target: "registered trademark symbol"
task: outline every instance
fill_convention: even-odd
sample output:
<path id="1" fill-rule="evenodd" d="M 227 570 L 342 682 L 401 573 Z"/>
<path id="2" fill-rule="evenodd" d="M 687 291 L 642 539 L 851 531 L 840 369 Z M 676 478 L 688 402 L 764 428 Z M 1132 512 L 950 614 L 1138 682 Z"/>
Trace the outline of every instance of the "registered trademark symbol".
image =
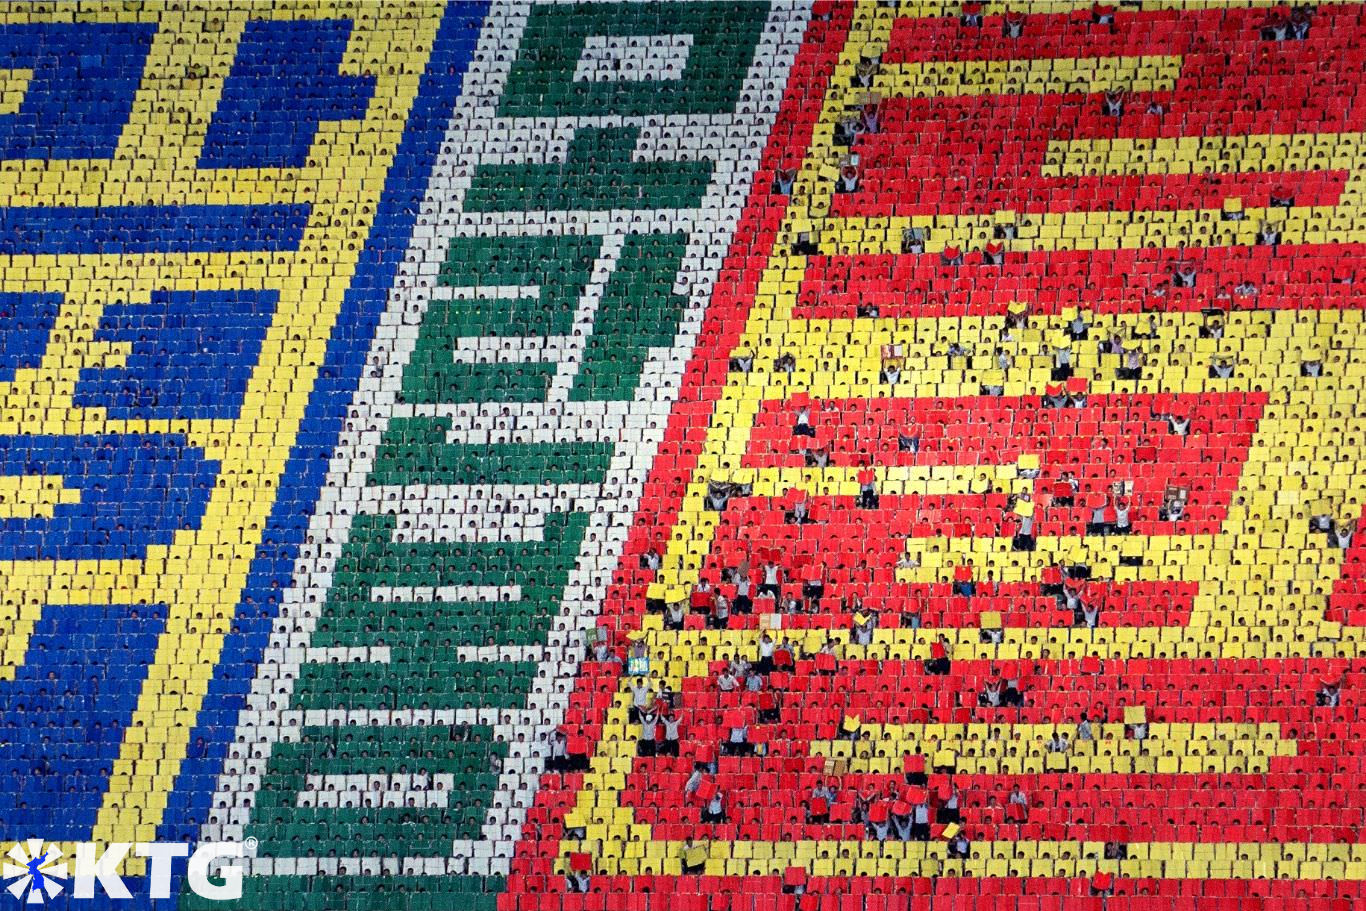
<path id="1" fill-rule="evenodd" d="M 244 841 L 244 846 L 247 851 L 253 851 L 257 848 L 258 840 L 256 837 L 249 837 Z"/>

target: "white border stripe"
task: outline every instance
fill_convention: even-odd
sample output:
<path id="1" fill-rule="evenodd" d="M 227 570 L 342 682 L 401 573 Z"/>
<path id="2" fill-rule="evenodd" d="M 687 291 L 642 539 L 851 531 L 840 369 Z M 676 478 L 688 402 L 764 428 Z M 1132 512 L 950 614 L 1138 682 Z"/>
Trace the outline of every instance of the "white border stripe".
<path id="1" fill-rule="evenodd" d="M 542 768 L 540 737 L 563 720 L 583 651 L 579 631 L 591 630 L 620 554 L 719 273 L 749 191 L 810 12 L 803 6 L 774 3 L 740 93 L 751 97 L 733 115 L 686 118 L 610 118 L 500 121 L 494 113 L 531 7 L 521 3 L 495 6 L 486 22 L 402 266 L 367 362 L 368 366 L 312 522 L 310 538 L 296 564 L 296 585 L 287 591 L 246 710 L 240 715 L 234 755 L 226 764 L 203 836 L 207 840 L 240 840 L 274 743 L 297 739 L 301 727 L 332 724 L 430 725 L 487 724 L 510 748 L 484 828 L 485 841 L 453 843 L 451 858 L 251 858 L 250 875 L 505 873 Z M 527 708 L 426 711 L 280 711 L 291 701 L 300 660 L 362 655 L 366 649 L 323 650 L 296 647 L 311 637 L 353 514 L 364 511 L 417 513 L 440 498 L 484 505 L 495 491 L 525 494 L 535 510 L 554 504 L 607 506 L 592 513 L 585 540 L 547 646 L 459 649 L 462 660 L 540 660 Z M 672 347 L 651 350 L 634 402 L 512 404 L 456 405 L 417 409 L 393 401 L 429 300 L 472 290 L 433 287 L 451 236 L 564 233 L 609 235 L 576 315 L 590 318 L 621 242 L 610 235 L 652 230 L 690 233 L 680 272 L 689 274 L 688 304 Z M 708 134 L 715 152 L 714 177 L 698 209 L 594 213 L 552 213 L 545 224 L 524 224 L 521 213 L 463 214 L 459 205 L 477 162 L 494 157 L 480 152 L 481 135 L 495 146 L 515 130 L 537 136 L 535 161 L 581 126 L 602 121 L 641 122 L 640 152 L 664 159 L 688 156 L 673 139 L 689 129 Z M 601 440 L 615 443 L 615 454 L 603 484 L 525 488 L 436 486 L 368 488 L 363 484 L 388 419 L 420 413 L 452 414 L 455 439 L 487 443 L 495 433 L 516 441 Z M 535 288 L 481 288 L 486 297 L 528 296 Z M 517 521 L 539 533 L 540 515 L 524 512 Z M 575 364 L 564 364 L 555 386 L 567 389 Z"/>

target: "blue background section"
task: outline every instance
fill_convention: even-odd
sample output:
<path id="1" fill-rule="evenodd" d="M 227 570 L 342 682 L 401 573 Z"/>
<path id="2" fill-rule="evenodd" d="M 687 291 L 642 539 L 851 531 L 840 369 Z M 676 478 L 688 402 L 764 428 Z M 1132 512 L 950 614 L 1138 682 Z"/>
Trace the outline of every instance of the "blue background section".
<path id="1" fill-rule="evenodd" d="M 278 609 L 280 592 L 291 584 L 294 565 L 333 453 L 347 408 L 356 389 L 375 329 L 409 242 L 417 212 L 426 193 L 428 180 L 461 88 L 489 3 L 448 3 L 374 222 L 344 302 L 282 482 L 279 495 L 252 566 L 246 588 L 191 739 L 205 737 L 208 755 L 184 761 L 157 837 L 164 840 L 198 839 L 224 759 Z M 133 902 L 111 905 L 124 910 L 142 904 L 170 908 L 175 902 Z M 100 902 L 77 902 L 72 908 L 99 908 Z"/>
<path id="2" fill-rule="evenodd" d="M 5 255 L 188 253 L 230 251 L 289 251 L 298 247 L 308 222 L 311 207 L 305 204 L 266 205 L 83 207 L 0 207 L 0 254 Z"/>
<path id="3" fill-rule="evenodd" d="M 203 737 L 208 746 L 203 755 L 192 755 L 182 763 L 158 836 L 159 840 L 197 840 L 252 680 L 278 610 L 280 593 L 292 582 L 293 567 L 374 334 L 399 265 L 407 251 L 414 220 L 425 194 L 430 172 L 460 91 L 489 3 L 449 3 L 384 190 L 375 221 L 348 290 L 282 480 L 278 497 L 252 564 L 248 582 L 190 741 Z M 126 879 L 134 898 L 129 901 L 90 900 L 70 901 L 69 892 L 46 904 L 46 908 L 98 909 L 175 908 L 184 868 L 182 860 L 175 865 L 171 899 L 158 903 L 148 899 L 145 880 Z M 53 608 L 52 624 L 71 619 L 64 608 Z M 4 895 L 0 906 L 23 907 Z M 81 607 L 75 611 L 118 610 Z M 242 249 L 238 244 L 224 243 L 225 248 Z M 221 236 L 231 235 L 239 221 Z"/>
<path id="4" fill-rule="evenodd" d="M 157 26 L 143 23 L 37 23 L 0 25 L 0 68 L 33 70 L 18 112 L 0 116 L 0 159 L 71 159 L 112 157 L 131 109 Z"/>
<path id="5" fill-rule="evenodd" d="M 13 381 L 17 367 L 36 367 L 42 359 L 50 333 L 60 309 L 63 295 L 54 293 L 18 292 L 0 292 L 0 382 Z"/>
<path id="6" fill-rule="evenodd" d="M 0 681 L 0 740 L 5 746 L 0 752 L 0 843 L 42 835 L 48 840 L 86 841 L 104 796 L 108 776 L 117 757 L 166 618 L 166 605 L 76 605 L 46 604 L 29 640 L 25 658 L 13 681 Z"/>
<path id="7" fill-rule="evenodd" d="M 203 147 L 199 168 L 304 167 L 320 121 L 363 118 L 374 89 L 375 77 L 343 75 L 338 72 L 352 29 L 351 20 L 253 20 L 248 22 Z"/>
<path id="8" fill-rule="evenodd" d="M 127 343 L 132 347 L 122 367 L 83 369 L 74 397 L 77 407 L 104 407 L 109 418 L 119 420 L 236 419 L 240 413 L 250 377 L 280 297 L 277 290 L 232 289 L 220 291 L 154 292 L 147 303 L 110 304 L 104 311 L 95 338 L 98 342 Z"/>
<path id="9" fill-rule="evenodd" d="M 0 476 L 62 475 L 63 487 L 79 490 L 79 503 L 54 505 L 51 516 L 0 519 L 0 561 L 27 560 L 60 560 L 135 559 L 143 557 L 151 544 L 170 544 L 177 529 L 197 527 L 207 504 L 220 466 L 177 434 L 108 434 L 100 435 L 0 435 Z"/>

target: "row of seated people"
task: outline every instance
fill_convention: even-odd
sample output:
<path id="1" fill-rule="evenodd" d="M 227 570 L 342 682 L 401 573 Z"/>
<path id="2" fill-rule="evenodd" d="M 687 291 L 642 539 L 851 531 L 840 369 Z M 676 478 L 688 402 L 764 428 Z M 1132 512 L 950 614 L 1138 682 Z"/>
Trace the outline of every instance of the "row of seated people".
<path id="1" fill-rule="evenodd" d="M 1225 300 L 1203 308 L 1199 317 L 1149 310 L 1146 316 L 1108 325 L 1077 310 L 1069 317 L 1041 315 L 1032 320 L 1029 305 L 1013 302 L 1002 321 L 925 324 L 896 324 L 878 333 L 896 340 L 876 348 L 873 334 L 832 328 L 803 332 L 790 325 L 764 335 L 765 346 L 782 346 L 770 361 L 757 359 L 748 345 L 737 350 L 730 359 L 730 370 L 745 375 L 757 370 L 774 385 L 795 383 L 799 375 L 809 384 L 813 373 L 852 372 L 850 381 L 895 386 L 904 380 L 919 383 L 937 373 L 993 370 L 1005 375 L 1019 366 L 1022 379 L 1060 383 L 1078 376 L 1081 367 L 1116 380 L 1162 379 L 1173 386 L 1205 365 L 1209 380 L 1247 375 L 1250 366 L 1265 372 L 1270 364 L 1254 364 L 1261 357 L 1273 358 L 1281 368 L 1268 375 L 1317 378 L 1350 371 L 1354 346 L 1338 313 L 1300 314 L 1293 322 L 1284 315 L 1259 315 L 1230 311 Z M 877 304 L 859 305 L 861 315 L 878 316 Z M 1255 295 L 1256 287 L 1246 283 L 1233 290 Z M 1328 337 L 1320 340 L 1312 333 L 1317 326 Z"/>
<path id="2" fill-rule="evenodd" d="M 1077 27 L 1103 27 L 1113 34 L 1123 25 L 1131 25 L 1129 4 L 1096 2 L 1090 4 L 1078 3 L 1073 10 L 1063 13 L 1031 18 L 1021 9 L 992 9 L 993 4 L 979 0 L 962 0 L 957 17 L 958 23 L 965 28 L 984 28 L 989 14 L 999 22 L 1005 37 L 1022 37 L 1025 22 L 1039 23 L 1039 31 L 1061 31 Z M 1282 3 L 1262 12 L 1252 11 L 1260 38 L 1277 41 L 1308 39 L 1316 10 L 1315 5 Z M 1156 11 L 1156 15 L 1146 20 L 1166 33 L 1178 19 L 1175 9 Z M 829 11 L 817 5 L 817 15 L 829 15 Z M 906 47 L 914 46 L 914 42 L 907 42 Z M 1237 15 L 1247 15 L 1240 10 Z"/>
<path id="3" fill-rule="evenodd" d="M 1123 497 L 1096 498 L 1091 522 L 1063 523 L 1050 518 L 1048 501 L 1030 510 L 1031 501 L 1000 494 L 954 498 L 942 508 L 886 497 L 875 507 L 859 507 L 856 497 L 762 501 L 746 510 L 743 499 L 723 511 L 727 520 L 705 561 L 701 581 L 680 595 L 650 581 L 646 604 L 669 629 L 751 629 L 765 616 L 780 615 L 788 626 L 838 628 L 852 623 L 855 637 L 871 642 L 883 639 L 853 618 L 872 610 L 882 629 L 967 625 L 993 627 L 1130 626 L 1144 616 L 1178 624 L 1214 604 L 1199 599 L 1198 574 L 1179 582 L 1201 562 L 1216 559 L 1230 566 L 1228 591 L 1251 596 L 1267 592 L 1327 591 L 1312 576 L 1293 569 L 1303 554 L 1317 554 L 1357 566 L 1356 521 L 1311 508 L 1268 526 L 1266 537 L 1251 523 L 1251 539 L 1240 543 L 1268 565 L 1241 572 L 1231 556 L 1234 544 L 1213 539 L 1188 548 L 1163 543 L 1162 535 L 1218 532 L 1218 520 L 1201 527 L 1181 524 L 1198 498 L 1179 488 L 1167 488 L 1149 523 L 1130 525 L 1131 501 Z M 974 568 L 975 557 L 946 549 L 947 537 L 999 544 L 987 566 Z M 1036 547 L 1060 534 L 1081 535 L 1082 544 L 1033 559 Z M 795 530 L 781 518 L 784 509 L 806 524 Z M 777 540 L 788 549 L 779 556 L 761 543 Z M 662 558 L 648 551 L 640 559 L 647 565 Z"/>
<path id="4" fill-rule="evenodd" d="M 515 907 L 520 911 L 647 911 L 666 895 L 670 906 L 685 911 L 969 911 L 983 907 L 1013 911 L 1193 911 L 1215 901 L 1263 911 L 1295 911 L 1310 904 L 1338 911 L 1350 911 L 1360 892 L 1352 884 L 1328 883 L 1330 891 L 1311 888 L 1316 885 L 1272 880 L 1251 882 L 1193 879 L 1174 883 L 1151 877 L 1130 881 L 1110 877 L 1069 879 L 1056 875 L 1000 874 L 1000 879 L 962 876 L 951 862 L 934 879 L 887 875 L 871 880 L 854 874 L 854 861 L 831 861 L 826 869 L 814 876 L 794 867 L 790 873 L 742 877 L 739 889 L 719 871 L 679 881 L 676 875 L 656 874 L 589 879 L 585 873 L 582 890 L 564 894 L 546 889 L 559 878 L 540 874 L 515 877 Z M 404 892 L 410 902 L 428 897 Z"/>
<path id="5" fill-rule="evenodd" d="M 765 637 L 757 662 L 724 662 L 714 685 L 719 693 L 747 692 L 759 698 L 745 709 L 696 707 L 699 691 L 686 685 L 682 693 L 655 691 L 639 677 L 631 687 L 630 720 L 639 731 L 640 789 L 625 791 L 639 822 L 654 825 L 658 836 L 686 843 L 683 862 L 687 873 L 694 838 L 777 840 L 783 827 L 798 826 L 810 838 L 929 840 L 932 822 L 942 827 L 933 836 L 949 840 L 949 857 L 970 857 L 975 838 L 998 840 L 1010 825 L 1026 840 L 1103 842 L 1105 859 L 1129 858 L 1129 842 L 1199 841 L 1200 824 L 1214 817 L 1252 841 L 1261 840 L 1269 824 L 1284 837 L 1338 842 L 1349 836 L 1333 798 L 1312 786 L 1298 789 L 1289 784 L 1297 774 L 1331 775 L 1337 759 L 1293 768 L 1294 739 L 1328 732 L 1289 727 L 1290 743 L 1280 740 L 1279 725 L 1226 729 L 1217 724 L 1153 724 L 1142 709 L 1125 708 L 1122 726 L 1081 716 L 1076 724 L 1034 727 L 1033 742 L 1022 742 L 1008 723 L 980 724 L 961 740 L 932 740 L 917 754 L 894 742 L 879 750 L 858 718 L 819 706 L 821 731 L 804 730 L 793 716 L 812 711 L 811 703 L 764 697 L 789 681 L 772 658 L 789 649 Z M 1042 689 L 1045 696 L 1067 692 L 1067 678 L 1048 671 L 1037 676 L 1038 690 L 1022 668 L 1014 666 L 998 672 L 1009 676 L 992 700 L 989 680 L 978 704 L 1021 707 Z M 1169 787 L 1136 789 L 1136 781 L 1085 778 L 1076 771 L 1126 772 L 1121 758 L 1150 753 L 1157 763 L 1127 772 L 1204 772 L 1193 794 Z M 585 742 L 560 732 L 550 738 L 549 767 L 555 772 L 586 768 Z M 1318 681 L 1310 703 L 1331 711 L 1339 705 L 1346 676 Z M 1003 773 L 1025 744 L 1043 760 L 1013 779 L 991 774 L 999 763 Z M 903 681 L 908 673 L 877 665 L 847 669 L 846 686 L 870 677 Z M 562 835 L 592 848 L 589 830 L 568 814 Z M 942 649 L 925 662 L 925 675 L 948 675 L 952 658 Z M 877 775 L 849 770 L 851 762 L 867 764 L 874 754 L 890 758 Z M 1164 758 L 1191 751 L 1204 762 L 1165 765 Z M 1032 770 L 1028 788 L 1041 787 L 1041 796 L 1032 800 L 1018 776 Z M 1268 790 L 1280 796 L 1276 812 L 1258 796 Z M 1090 658 L 1078 667 L 1085 673 L 1101 673 L 1100 663 Z M 632 646 L 632 662 L 647 660 L 640 641 Z M 817 658 L 808 674 L 835 673 Z M 989 763 L 974 773 L 974 755 Z M 823 738 L 825 751 L 807 754 Z M 1172 818 L 1164 823 L 1153 817 L 1165 811 Z"/>
<path id="6" fill-rule="evenodd" d="M 1218 736 L 1218 730 L 1202 723 L 1201 713 L 1240 714 L 1336 738 L 1354 736 L 1338 713 L 1314 710 L 1340 708 L 1342 687 L 1354 685 L 1355 666 L 1315 659 L 1306 673 L 1303 662 L 1254 659 L 1153 659 L 1105 660 L 1100 658 L 1019 660 L 952 659 L 956 647 L 942 634 L 930 644 L 923 659 L 872 659 L 853 651 L 842 659 L 838 645 L 828 638 L 804 656 L 787 638 L 766 632 L 757 640 L 756 661 L 735 657 L 681 664 L 649 659 L 647 649 L 633 644 L 628 670 L 644 674 L 653 668 L 683 678 L 677 693 L 663 686 L 657 692 L 639 676 L 630 685 L 630 722 L 652 711 L 652 725 L 681 712 L 689 727 L 724 728 L 723 715 L 733 728 L 762 723 L 765 742 L 773 742 L 785 732 L 810 734 L 805 740 L 859 732 L 861 721 L 846 731 L 846 716 L 867 721 L 875 716 L 895 724 L 928 724 L 941 715 L 957 724 L 982 725 L 971 737 L 983 736 L 993 722 L 1040 725 L 1076 723 L 1160 700 L 1181 732 L 1199 740 Z M 809 693 L 827 697 L 815 704 L 802 702 Z M 602 662 L 602 652 L 595 646 L 591 658 Z M 642 733 L 650 742 L 657 739 L 651 729 Z"/>
<path id="7" fill-rule="evenodd" d="M 1203 310 L 1231 312 L 1306 307 L 1296 318 L 1307 324 L 1338 318 L 1328 310 L 1351 307 L 1362 292 L 1339 247 L 1325 244 L 1278 247 L 1281 232 L 1265 226 L 1258 236 L 1266 245 L 1137 250 L 1036 256 L 1006 252 L 1002 241 L 983 238 L 968 246 L 959 242 L 935 255 L 915 254 L 936 229 L 908 229 L 902 240 L 904 254 L 809 257 L 797 298 L 795 316 L 822 319 L 970 316 L 1000 316 L 1019 301 L 1052 321 L 1076 307 L 1104 314 L 1157 312 L 1139 321 L 1139 331 L 1158 339 L 1153 320 L 1173 321 L 1161 314 Z M 971 338 L 974 347 L 1007 338 Z"/>

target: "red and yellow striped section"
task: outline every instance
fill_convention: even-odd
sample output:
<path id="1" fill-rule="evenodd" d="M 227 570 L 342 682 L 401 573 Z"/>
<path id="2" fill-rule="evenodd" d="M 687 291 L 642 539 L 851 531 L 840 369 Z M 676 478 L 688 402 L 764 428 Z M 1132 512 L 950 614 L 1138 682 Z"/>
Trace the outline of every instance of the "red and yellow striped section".
<path id="1" fill-rule="evenodd" d="M 1360 4 L 1319 4 L 1301 37 L 1279 38 L 1264 5 L 1148 3 L 1095 12 L 1090 4 L 983 3 L 980 24 L 954 4 L 835 4 L 813 19 L 601 622 L 614 642 L 646 641 L 653 685 L 675 691 L 684 736 L 679 757 L 638 757 L 629 679 L 618 664 L 586 664 L 567 721 L 593 744 L 587 772 L 545 776 L 502 903 L 511 908 L 1101 908 L 1349 908 L 1366 900 L 1366 769 L 1363 534 L 1340 547 L 1314 521 L 1347 531 L 1366 499 L 1366 348 L 1358 261 L 1366 240 L 1363 72 L 1366 19 Z M 969 854 L 954 858 L 941 824 L 926 841 L 877 837 L 878 809 L 919 797 L 905 772 L 924 766 L 932 808 L 956 791 Z M 746 564 L 756 585 L 766 557 L 782 567 L 781 594 L 718 626 L 694 611 L 679 628 L 646 606 L 694 601 L 698 587 L 727 593 Z M 792 650 L 793 664 L 764 678 L 764 692 L 721 692 L 715 675 L 734 656 L 755 659 L 764 633 Z M 696 763 L 718 758 L 707 780 L 727 796 L 726 819 L 707 823 L 683 786 Z M 736 717 L 749 721 L 755 755 L 715 757 Z M 1023 705 L 994 707 L 982 694 L 993 678 L 1020 680 Z M 811 566 L 825 582 L 819 603 L 784 613 L 781 598 L 800 598 Z M 847 120 L 872 105 L 878 124 L 846 143 Z M 591 870 L 589 894 L 563 894 L 573 865 Z M 941 640 L 953 654 L 949 673 L 931 673 L 925 663 Z M 814 789 L 834 785 L 828 813 L 808 818 Z M 715 483 L 739 485 L 723 510 L 706 501 Z M 1342 683 L 1339 705 L 1315 704 L 1327 681 Z M 1030 795 L 1027 813 L 1007 810 L 1015 786 Z M 790 195 L 773 182 L 779 168 L 797 169 Z M 811 522 L 790 521 L 794 498 L 809 503 Z M 1066 753 L 1047 746 L 1060 731 L 1074 739 Z M 654 547 L 662 557 L 658 572 L 639 558 Z M 1069 598 L 1100 610 L 1086 623 Z"/>

